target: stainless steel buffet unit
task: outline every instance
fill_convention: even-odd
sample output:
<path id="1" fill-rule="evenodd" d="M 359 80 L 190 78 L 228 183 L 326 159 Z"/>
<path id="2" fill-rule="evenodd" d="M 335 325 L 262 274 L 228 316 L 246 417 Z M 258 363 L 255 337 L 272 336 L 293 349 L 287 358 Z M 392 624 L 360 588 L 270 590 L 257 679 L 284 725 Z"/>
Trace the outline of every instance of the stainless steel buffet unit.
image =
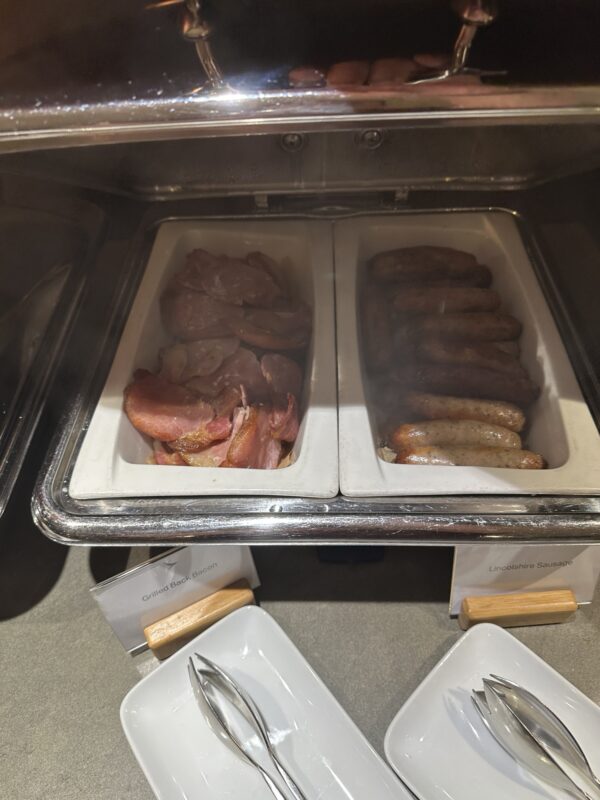
<path id="1" fill-rule="evenodd" d="M 4 206 L 15 196 L 34 210 L 49 195 L 94 210 L 94 231 L 87 241 L 85 283 L 76 319 L 46 406 L 57 422 L 32 500 L 34 521 L 51 539 L 74 544 L 172 544 L 198 542 L 451 544 L 472 541 L 596 542 L 600 533 L 600 490 L 585 492 L 375 497 L 203 496 L 74 498 L 69 491 L 71 475 L 160 225 L 168 221 L 320 221 L 330 224 L 374 214 L 390 220 L 420 213 L 509 212 L 514 220 L 596 426 L 600 425 L 600 329 L 596 307 L 600 289 L 600 60 L 591 33 L 599 15 L 594 2 L 549 3 L 530 28 L 535 2 L 504 2 L 496 23 L 477 37 L 472 62 L 486 70 L 505 70 L 507 75 L 472 84 L 436 82 L 425 85 L 292 87 L 287 76 L 295 65 L 359 57 L 364 59 L 451 48 L 457 21 L 446 3 L 431 2 L 420 16 L 411 2 L 372 4 L 367 30 L 359 30 L 360 3 L 306 4 L 303 36 L 310 41 L 308 18 L 320 32 L 309 48 L 292 47 L 290 29 L 300 13 L 257 0 L 247 6 L 259 16 L 236 16 L 231 3 L 207 11 L 214 35 L 189 36 L 190 13 L 201 14 L 200 3 L 185 2 L 183 28 L 194 49 L 171 37 L 177 26 L 171 10 L 151 11 L 108 3 L 98 23 L 106 34 L 117 25 L 121 61 L 101 67 L 114 46 L 107 37 L 87 43 L 95 57 L 86 59 L 81 31 L 62 33 L 76 63 L 87 63 L 89 72 L 39 76 L 39 52 L 32 44 L 8 63 L 0 117 L 0 181 Z M 335 27 L 336 13 L 344 18 L 339 40 L 327 53 L 325 33 Z M 264 23 L 271 13 L 275 32 L 288 31 L 283 42 L 264 36 Z M 212 79 L 207 85 L 197 62 L 196 50 Z M 158 41 L 164 49 L 164 63 L 156 67 Z M 220 46 L 225 67 L 218 69 Z"/>

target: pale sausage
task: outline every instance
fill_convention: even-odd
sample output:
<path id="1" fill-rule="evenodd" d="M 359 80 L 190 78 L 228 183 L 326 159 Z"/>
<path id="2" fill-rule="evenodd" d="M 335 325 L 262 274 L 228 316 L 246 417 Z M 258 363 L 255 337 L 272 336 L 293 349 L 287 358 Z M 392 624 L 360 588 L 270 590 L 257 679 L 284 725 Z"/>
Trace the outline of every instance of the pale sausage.
<path id="1" fill-rule="evenodd" d="M 546 466 L 544 460 L 540 455 L 526 450 L 510 449 L 491 447 L 447 447 L 426 446 L 412 448 L 399 454 L 395 463 L 404 464 L 452 466 L 474 466 L 488 468 L 542 469 Z"/>
<path id="2" fill-rule="evenodd" d="M 524 413 L 515 405 L 500 401 L 413 392 L 408 392 L 404 399 L 407 408 L 419 416 L 431 419 L 476 420 L 501 426 L 517 432 L 522 431 L 526 421 Z"/>
<path id="3" fill-rule="evenodd" d="M 417 446 L 432 445 L 495 447 L 521 449 L 521 438 L 517 433 L 501 426 L 484 422 L 471 420 L 453 420 L 447 419 L 403 424 L 392 433 L 391 438 L 392 447 L 398 451 L 402 451 Z"/>

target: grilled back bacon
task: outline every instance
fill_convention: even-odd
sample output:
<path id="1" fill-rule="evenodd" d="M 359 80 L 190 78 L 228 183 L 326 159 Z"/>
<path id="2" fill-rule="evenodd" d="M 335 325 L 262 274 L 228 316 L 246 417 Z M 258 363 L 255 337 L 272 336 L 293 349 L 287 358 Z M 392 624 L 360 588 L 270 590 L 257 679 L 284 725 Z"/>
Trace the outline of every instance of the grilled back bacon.
<path id="1" fill-rule="evenodd" d="M 161 350 L 159 375 L 139 371 L 125 391 L 124 411 L 138 431 L 155 439 L 153 460 L 155 464 L 272 469 L 289 460 L 289 452 L 299 430 L 298 404 L 304 376 L 301 363 L 312 332 L 311 311 L 301 300 L 291 298 L 275 261 L 257 250 L 241 259 L 197 249 L 190 252 L 182 269 L 172 277 L 161 298 L 161 316 L 166 330 L 177 341 Z M 293 358 L 278 351 L 292 352 Z"/>

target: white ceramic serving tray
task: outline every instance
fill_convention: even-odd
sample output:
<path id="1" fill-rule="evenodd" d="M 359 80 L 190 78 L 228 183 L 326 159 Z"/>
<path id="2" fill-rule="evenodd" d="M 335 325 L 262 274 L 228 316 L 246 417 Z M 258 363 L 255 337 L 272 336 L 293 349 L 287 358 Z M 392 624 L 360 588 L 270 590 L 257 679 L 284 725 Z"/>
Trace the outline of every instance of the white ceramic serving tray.
<path id="1" fill-rule="evenodd" d="M 164 222 L 159 228 L 145 273 L 133 304 L 108 377 L 77 458 L 69 489 L 73 498 L 223 495 L 271 495 L 317 497 L 332 497 L 338 493 L 337 412 L 336 404 L 333 275 L 330 226 L 326 223 L 290 221 L 264 222 L 215 221 Z M 261 250 L 279 262 L 286 271 L 292 290 L 313 308 L 313 338 L 305 375 L 304 395 L 299 406 L 304 410 L 298 437 L 293 449 L 294 464 L 277 470 L 200 468 L 150 465 L 146 463 L 151 451 L 151 441 L 133 428 L 123 410 L 123 392 L 137 368 L 154 369 L 157 364 L 159 349 L 172 340 L 163 328 L 159 306 L 160 297 L 171 276 L 184 265 L 185 255 L 196 247 L 241 258 L 252 250 Z"/>
<path id="2" fill-rule="evenodd" d="M 340 486 L 343 494 L 351 496 L 391 496 L 469 494 L 591 494 L 600 491 L 600 436 L 583 397 L 511 212 L 488 212 L 464 212 L 352 218 L 335 224 L 335 251 L 337 320 L 340 460 Z M 502 309 L 522 321 L 521 361 L 542 390 L 541 396 L 529 410 L 530 426 L 526 441 L 528 448 L 543 455 L 548 464 L 548 470 L 530 470 L 390 464 L 379 458 L 375 448 L 375 436 L 366 403 L 360 354 L 358 298 L 365 280 L 367 260 L 384 250 L 425 244 L 451 247 L 472 253 L 493 273 L 493 286 L 502 295 Z"/>
<path id="3" fill-rule="evenodd" d="M 192 641 L 134 687 L 125 698 L 121 707 L 121 721 L 132 749 L 159 800 L 273 800 L 273 795 L 255 769 L 228 748 L 211 730 L 194 697 L 187 672 L 187 659 L 196 651 L 210 658 L 227 670 L 258 705 L 272 734 L 279 757 L 307 798 L 325 800 L 410 800 L 410 795 L 391 770 L 377 754 L 283 631 L 265 611 L 255 607 L 246 607 L 228 616 Z"/>
<path id="4" fill-rule="evenodd" d="M 519 684 L 536 695 L 562 719 L 583 748 L 595 773 L 600 773 L 600 708 L 512 635 L 496 625 L 479 624 L 464 634 L 433 669 L 402 707 L 388 728 L 384 743 L 386 758 L 402 779 L 417 796 L 429 800 L 522 800 L 569 800 L 571 796 L 542 782 L 522 768 L 504 751 L 484 725 L 470 698 L 472 689 L 482 689 L 482 678 L 494 673 Z"/>

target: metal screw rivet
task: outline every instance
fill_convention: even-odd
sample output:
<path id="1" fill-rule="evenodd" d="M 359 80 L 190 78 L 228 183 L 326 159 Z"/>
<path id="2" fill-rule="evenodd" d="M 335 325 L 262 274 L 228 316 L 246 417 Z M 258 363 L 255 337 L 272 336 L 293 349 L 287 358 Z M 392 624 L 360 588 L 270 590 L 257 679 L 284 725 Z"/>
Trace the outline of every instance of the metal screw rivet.
<path id="1" fill-rule="evenodd" d="M 288 152 L 297 152 L 303 148 L 305 144 L 305 137 L 303 134 L 295 133 L 286 133 L 281 138 L 281 147 Z"/>
<path id="2" fill-rule="evenodd" d="M 376 149 L 383 143 L 383 135 L 380 129 L 369 129 L 361 132 L 359 139 L 359 145 L 366 149 Z"/>

